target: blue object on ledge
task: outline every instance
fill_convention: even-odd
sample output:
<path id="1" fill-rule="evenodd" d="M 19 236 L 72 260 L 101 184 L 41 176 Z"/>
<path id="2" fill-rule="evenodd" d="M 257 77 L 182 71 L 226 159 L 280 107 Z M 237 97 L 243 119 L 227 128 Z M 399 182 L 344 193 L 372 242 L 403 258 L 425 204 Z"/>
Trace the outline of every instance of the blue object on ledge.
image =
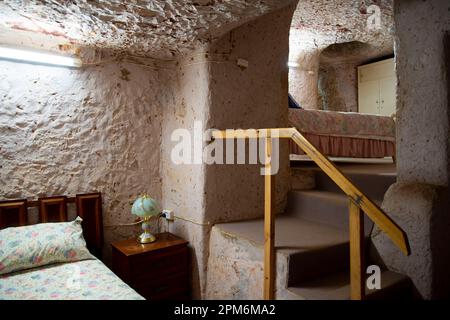
<path id="1" fill-rule="evenodd" d="M 303 109 L 298 103 L 291 95 L 291 94 L 288 93 L 288 104 L 289 108 L 302 109 Z"/>

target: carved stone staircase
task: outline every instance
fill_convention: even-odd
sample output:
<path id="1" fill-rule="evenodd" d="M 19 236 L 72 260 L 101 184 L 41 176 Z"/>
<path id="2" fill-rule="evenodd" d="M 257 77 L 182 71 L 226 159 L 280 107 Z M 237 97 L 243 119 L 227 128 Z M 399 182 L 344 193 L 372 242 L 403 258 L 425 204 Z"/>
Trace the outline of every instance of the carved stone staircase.
<path id="1" fill-rule="evenodd" d="M 340 190 L 321 170 L 311 163 L 305 161 L 301 166 L 292 168 L 294 189 L 289 192 L 286 212 L 276 217 L 276 291 L 275 295 L 277 299 L 349 299 L 349 246 L 348 223 L 348 199 Z M 262 265 L 264 238 L 263 229 L 263 218 L 254 220 L 214 225 L 211 235 L 207 285 L 207 298 L 223 299 L 262 299 Z M 339 168 L 362 190 L 376 202 L 380 203 L 388 187 L 395 182 L 396 177 L 394 165 L 378 164 L 340 164 Z M 383 267 L 370 243 L 370 233 L 374 224 L 365 216 L 365 233 L 367 238 L 366 265 L 377 264 L 381 269 L 381 289 L 366 290 L 367 299 L 412 298 L 412 283 L 406 276 L 387 270 Z"/>

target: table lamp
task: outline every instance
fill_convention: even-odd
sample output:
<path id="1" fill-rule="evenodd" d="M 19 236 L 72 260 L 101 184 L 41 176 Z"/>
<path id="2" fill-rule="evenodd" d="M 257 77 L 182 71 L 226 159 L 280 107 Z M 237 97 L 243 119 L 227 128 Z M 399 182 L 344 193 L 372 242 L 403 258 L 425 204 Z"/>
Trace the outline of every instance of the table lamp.
<path id="1" fill-rule="evenodd" d="M 156 241 L 156 237 L 150 233 L 150 227 L 149 222 L 152 217 L 157 217 L 160 212 L 158 208 L 158 204 L 157 201 L 150 197 L 146 194 L 143 194 L 136 199 L 133 204 L 131 210 L 132 214 L 137 216 L 142 219 L 142 227 L 143 233 L 139 236 L 137 240 L 142 244 L 149 243 Z"/>

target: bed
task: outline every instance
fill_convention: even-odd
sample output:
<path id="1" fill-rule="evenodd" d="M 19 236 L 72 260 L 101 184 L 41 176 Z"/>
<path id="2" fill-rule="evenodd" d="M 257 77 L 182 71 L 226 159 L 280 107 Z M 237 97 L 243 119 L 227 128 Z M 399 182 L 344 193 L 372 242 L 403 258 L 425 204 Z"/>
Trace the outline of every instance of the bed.
<path id="1" fill-rule="evenodd" d="M 0 299 L 27 300 L 50 300 L 54 299 L 69 300 L 139 300 L 144 299 L 126 284 L 122 281 L 98 259 L 89 259 L 68 263 L 53 264 L 11 273 L 0 276 Z"/>
<path id="2" fill-rule="evenodd" d="M 289 121 L 291 126 L 295 127 L 313 144 L 324 154 L 328 156 L 339 157 L 364 158 L 374 158 L 395 157 L 395 124 L 394 119 L 390 117 L 349 112 L 341 112 L 299 109 L 289 108 Z M 304 155 L 303 151 L 294 143 L 290 140 L 290 153 L 296 155 Z"/>
<path id="3" fill-rule="evenodd" d="M 126 284 L 98 259 L 101 255 L 103 244 L 101 206 L 101 196 L 98 192 L 90 194 L 81 194 L 71 198 L 63 196 L 44 198 L 31 202 L 24 199 L 0 201 L 0 300 L 48 300 L 52 299 L 65 300 L 143 300 L 144 298 Z M 39 207 L 39 218 L 36 224 L 29 223 L 27 208 L 35 206 Z M 71 202 L 76 203 L 76 219 L 72 221 L 67 221 L 67 204 Z"/>

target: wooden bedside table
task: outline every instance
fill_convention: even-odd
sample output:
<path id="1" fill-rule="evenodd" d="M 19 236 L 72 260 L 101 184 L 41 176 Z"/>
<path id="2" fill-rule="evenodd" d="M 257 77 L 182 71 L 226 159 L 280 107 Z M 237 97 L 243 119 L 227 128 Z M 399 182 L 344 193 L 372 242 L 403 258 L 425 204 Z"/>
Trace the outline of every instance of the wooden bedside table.
<path id="1" fill-rule="evenodd" d="M 156 242 L 148 244 L 139 244 L 135 238 L 112 243 L 112 263 L 113 271 L 125 282 L 147 299 L 155 300 L 170 299 L 184 300 L 190 298 L 190 282 L 189 278 L 190 266 L 190 261 L 189 250 L 187 246 L 187 241 L 170 233 L 161 233 L 156 235 Z"/>

